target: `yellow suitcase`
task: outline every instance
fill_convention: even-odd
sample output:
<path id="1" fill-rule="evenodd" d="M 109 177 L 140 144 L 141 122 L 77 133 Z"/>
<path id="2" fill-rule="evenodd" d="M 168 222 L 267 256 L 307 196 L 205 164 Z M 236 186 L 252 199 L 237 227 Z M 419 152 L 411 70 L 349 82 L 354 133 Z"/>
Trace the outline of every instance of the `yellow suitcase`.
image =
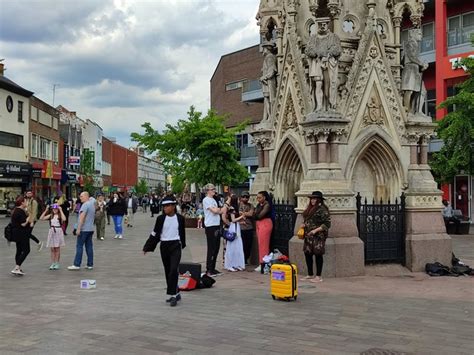
<path id="1" fill-rule="evenodd" d="M 297 268 L 295 264 L 273 264 L 271 268 L 271 294 L 273 299 L 280 298 L 289 301 L 292 299 L 297 300 Z"/>

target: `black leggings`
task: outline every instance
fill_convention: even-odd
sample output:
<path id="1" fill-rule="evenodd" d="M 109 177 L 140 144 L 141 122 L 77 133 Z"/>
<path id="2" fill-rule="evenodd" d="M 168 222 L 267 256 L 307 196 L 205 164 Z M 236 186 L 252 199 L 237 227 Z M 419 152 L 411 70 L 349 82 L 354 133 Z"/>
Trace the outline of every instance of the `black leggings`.
<path id="1" fill-rule="evenodd" d="M 17 265 L 21 266 L 24 261 L 29 253 L 30 251 L 30 238 L 28 237 L 21 237 L 23 238 L 18 238 L 18 241 L 16 241 L 16 253 L 15 257 L 16 265 Z"/>
<path id="2" fill-rule="evenodd" d="M 29 231 L 29 238 L 33 240 L 35 243 L 39 244 L 39 242 L 40 242 L 38 238 L 32 234 L 33 227 L 28 227 Z"/>
<path id="3" fill-rule="evenodd" d="M 314 275 L 313 270 L 313 254 L 309 254 L 305 253 L 304 252 L 306 261 L 308 272 L 308 276 L 312 276 Z M 314 255 L 316 260 L 316 275 L 321 277 L 323 265 L 323 256 L 321 255 Z"/>

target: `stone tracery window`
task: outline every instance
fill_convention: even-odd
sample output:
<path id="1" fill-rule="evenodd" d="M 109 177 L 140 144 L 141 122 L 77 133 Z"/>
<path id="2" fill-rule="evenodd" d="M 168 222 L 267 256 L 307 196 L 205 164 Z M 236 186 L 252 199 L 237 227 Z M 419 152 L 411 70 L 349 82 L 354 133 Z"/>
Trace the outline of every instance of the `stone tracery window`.
<path id="1" fill-rule="evenodd" d="M 346 33 L 353 33 L 355 28 L 355 25 L 353 21 L 354 20 L 348 19 L 343 22 L 343 31 Z"/>

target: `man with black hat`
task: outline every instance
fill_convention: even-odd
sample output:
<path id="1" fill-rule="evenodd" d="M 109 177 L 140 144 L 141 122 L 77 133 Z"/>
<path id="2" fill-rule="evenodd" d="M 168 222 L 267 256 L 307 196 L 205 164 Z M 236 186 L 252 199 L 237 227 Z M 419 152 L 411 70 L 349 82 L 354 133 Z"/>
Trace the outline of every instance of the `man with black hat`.
<path id="1" fill-rule="evenodd" d="M 171 297 L 165 301 L 169 302 L 171 307 L 176 306 L 178 301 L 182 299 L 178 291 L 178 278 L 179 274 L 178 270 L 181 257 L 181 250 L 185 248 L 186 244 L 185 227 L 185 220 L 183 216 L 177 213 L 176 208 L 176 199 L 172 196 L 165 196 L 161 203 L 163 210 L 163 214 L 159 215 L 156 220 L 155 226 L 143 248 L 144 255 L 155 250 L 157 245 L 161 240 L 160 248 L 161 256 L 164 267 L 167 285 L 167 295 Z"/>
<path id="2" fill-rule="evenodd" d="M 250 195 L 248 191 L 244 191 L 241 195 L 239 209 L 240 214 L 246 217 L 240 222 L 241 230 L 241 235 L 243 244 L 245 263 L 248 264 L 251 253 L 254 234 L 254 230 L 253 221 L 254 210 L 253 206 L 249 202 Z"/>

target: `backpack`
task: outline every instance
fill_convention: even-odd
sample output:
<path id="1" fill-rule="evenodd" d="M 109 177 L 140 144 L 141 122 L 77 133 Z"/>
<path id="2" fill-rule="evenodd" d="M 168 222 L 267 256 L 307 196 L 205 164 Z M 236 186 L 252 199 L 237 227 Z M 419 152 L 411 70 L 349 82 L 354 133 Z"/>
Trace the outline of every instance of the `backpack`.
<path id="1" fill-rule="evenodd" d="M 10 222 L 4 229 L 4 235 L 5 239 L 9 242 L 12 242 L 13 240 L 12 228 L 12 224 Z"/>
<path id="2" fill-rule="evenodd" d="M 425 266 L 425 272 L 431 276 L 459 276 L 459 275 L 452 272 L 451 271 L 449 267 L 437 262 L 433 263 L 427 263 Z"/>

